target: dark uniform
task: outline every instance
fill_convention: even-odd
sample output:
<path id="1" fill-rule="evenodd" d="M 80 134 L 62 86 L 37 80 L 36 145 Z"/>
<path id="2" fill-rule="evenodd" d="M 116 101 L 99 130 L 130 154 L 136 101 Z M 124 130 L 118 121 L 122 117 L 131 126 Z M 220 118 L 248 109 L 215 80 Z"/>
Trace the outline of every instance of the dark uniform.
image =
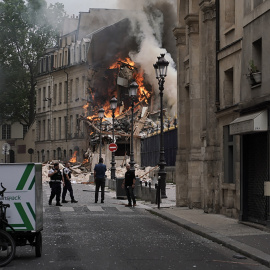
<path id="1" fill-rule="evenodd" d="M 61 171 L 58 169 L 55 168 L 51 170 L 50 169 L 49 174 L 52 173 L 57 170 L 57 173 L 53 174 L 50 178 L 51 178 L 50 183 L 49 182 L 51 189 L 51 193 L 49 201 L 49 205 L 51 205 L 52 201 L 56 195 L 56 204 L 57 206 L 61 206 L 60 201 L 61 193 L 62 175 Z"/>
<path id="2" fill-rule="evenodd" d="M 99 202 L 98 201 L 98 197 L 100 187 L 101 189 L 101 203 L 104 203 L 104 197 L 105 181 L 106 165 L 103 164 L 103 160 L 101 157 L 99 160 L 99 163 L 95 165 L 94 169 L 95 181 L 96 186 L 95 191 L 95 203 Z"/>
<path id="3" fill-rule="evenodd" d="M 70 180 L 69 179 L 72 179 L 71 178 L 71 172 L 69 168 L 65 167 L 63 170 L 64 182 L 64 184 L 62 196 L 62 203 L 69 202 L 65 200 L 65 199 L 67 192 L 68 191 L 69 191 L 71 199 L 72 204 L 73 203 L 77 202 L 74 198 L 72 185 Z M 69 178 L 68 180 L 66 176 L 67 174 Z"/>
<path id="4" fill-rule="evenodd" d="M 128 201 L 128 206 L 132 206 L 131 201 L 132 199 L 133 203 L 133 207 L 134 206 L 136 205 L 136 201 L 134 193 L 134 187 L 133 189 L 134 182 L 133 184 L 135 177 L 135 172 L 130 170 L 127 170 L 125 174 L 125 179 L 124 183 L 127 197 Z"/>

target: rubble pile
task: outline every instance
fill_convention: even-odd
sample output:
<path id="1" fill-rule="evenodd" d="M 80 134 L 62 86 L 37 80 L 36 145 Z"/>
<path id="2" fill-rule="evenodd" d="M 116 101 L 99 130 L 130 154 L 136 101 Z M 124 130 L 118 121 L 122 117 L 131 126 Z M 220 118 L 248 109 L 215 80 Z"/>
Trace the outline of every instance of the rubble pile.
<path id="1" fill-rule="evenodd" d="M 160 121 L 159 119 L 160 111 L 149 113 L 148 111 L 149 107 L 144 107 L 139 103 L 135 105 L 134 114 L 134 134 L 133 132 L 135 138 L 144 138 L 148 136 L 157 134 L 160 130 Z M 115 117 L 114 125 L 114 129 L 115 141 L 122 137 L 122 138 L 126 138 L 131 136 L 131 109 L 125 111 L 121 114 Z M 91 131 L 90 134 L 90 140 L 91 144 L 99 144 L 100 136 L 99 138 L 100 130 L 100 120 L 96 117 L 91 118 L 80 115 L 80 120 L 88 124 Z M 112 142 L 112 133 L 113 127 L 112 118 L 107 117 L 103 120 L 101 128 L 102 138 Z M 164 129 L 165 131 L 176 127 L 177 123 L 177 119 L 166 116 L 166 110 L 163 110 L 164 118 Z"/>
<path id="2" fill-rule="evenodd" d="M 89 180 L 94 178 L 89 176 L 93 176 L 93 172 L 86 170 L 83 164 L 84 163 L 76 165 L 71 165 L 70 168 L 72 175 L 71 180 L 72 178 L 72 183 L 87 184 L 93 183 L 93 181 Z M 149 175 L 149 171 L 150 172 L 157 168 L 157 166 L 155 167 L 150 167 L 140 168 L 136 163 L 135 166 L 135 175 L 143 181 L 141 182 L 152 182 L 152 180 Z M 51 168 L 53 168 L 53 166 L 54 162 L 50 162 L 48 163 L 44 163 L 42 166 L 42 181 L 45 182 L 49 182 L 50 178 L 48 177 L 48 173 Z M 119 178 L 123 178 L 127 169 L 123 166 L 124 167 L 118 166 L 120 167 L 116 167 L 116 176 Z M 61 171 L 64 168 L 64 164 L 58 161 L 55 162 L 59 162 L 59 167 Z M 106 174 L 109 179 L 111 173 L 109 167 Z"/>

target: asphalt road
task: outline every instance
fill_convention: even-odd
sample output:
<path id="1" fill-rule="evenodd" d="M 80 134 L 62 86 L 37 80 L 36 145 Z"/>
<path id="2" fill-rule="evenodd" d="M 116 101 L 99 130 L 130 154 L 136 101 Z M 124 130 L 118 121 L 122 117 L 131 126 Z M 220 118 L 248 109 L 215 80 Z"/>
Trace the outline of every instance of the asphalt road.
<path id="1" fill-rule="evenodd" d="M 249 259 L 240 259 L 234 258 L 235 252 L 201 237 L 149 213 L 145 208 L 128 208 L 123 206 L 122 202 L 111 197 L 106 193 L 105 204 L 95 204 L 93 187 L 76 184 L 74 188 L 75 198 L 79 200 L 78 204 L 67 203 L 62 207 L 56 207 L 54 201 L 52 206 L 48 206 L 48 198 L 49 190 L 48 186 L 44 184 L 44 229 L 42 233 L 43 237 L 43 252 L 41 258 L 36 258 L 34 249 L 28 246 L 17 248 L 15 259 L 7 266 L 1 269 L 12 269 L 27 270 L 31 269 L 66 270 L 103 270 L 107 269 L 116 270 L 182 269 L 201 269 L 205 270 L 220 269 L 247 269 L 258 270 L 269 268 Z"/>

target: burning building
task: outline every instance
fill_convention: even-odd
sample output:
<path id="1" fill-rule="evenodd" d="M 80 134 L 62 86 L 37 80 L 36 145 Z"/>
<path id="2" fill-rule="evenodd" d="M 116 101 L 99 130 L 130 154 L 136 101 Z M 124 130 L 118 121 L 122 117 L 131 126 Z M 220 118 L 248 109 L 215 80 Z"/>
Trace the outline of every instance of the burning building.
<path id="1" fill-rule="evenodd" d="M 68 18 L 58 44 L 56 48 L 49 49 L 40 61 L 39 68 L 40 73 L 37 79 L 37 103 L 36 128 L 37 132 L 36 144 L 37 158 L 39 162 L 55 159 L 77 161 L 81 162 L 86 158 L 91 163 L 96 163 L 100 146 L 105 159 L 105 163 L 109 166 L 110 162 L 110 156 L 107 144 L 112 142 L 112 126 L 110 106 L 109 100 L 114 96 L 118 98 L 118 107 L 116 111 L 115 132 L 118 148 L 116 155 L 116 165 L 122 164 L 129 153 L 129 146 L 131 114 L 130 110 L 131 102 L 128 96 L 128 86 L 134 79 L 138 82 L 139 88 L 135 102 L 134 143 L 135 161 L 140 165 L 140 135 L 144 135 L 152 129 L 148 126 L 154 127 L 155 123 L 147 118 L 150 112 L 156 109 L 154 100 L 156 95 L 149 74 L 145 74 L 139 60 L 135 63 L 131 59 L 131 54 L 137 54 L 141 49 L 141 45 L 134 33 L 132 21 L 126 18 L 125 12 L 121 10 L 90 9 L 89 12 L 81 12 L 79 18 Z M 101 126 L 97 113 L 102 106 L 105 110 L 105 117 Z M 98 143 L 100 131 L 102 135 L 102 144 Z"/>

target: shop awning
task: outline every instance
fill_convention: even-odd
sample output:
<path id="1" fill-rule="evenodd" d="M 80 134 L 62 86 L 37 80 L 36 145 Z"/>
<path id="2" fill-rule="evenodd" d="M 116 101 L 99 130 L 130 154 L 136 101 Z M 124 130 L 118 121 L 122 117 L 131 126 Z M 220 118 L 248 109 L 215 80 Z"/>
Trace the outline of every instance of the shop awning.
<path id="1" fill-rule="evenodd" d="M 234 135 L 241 134 L 258 132 L 267 131 L 268 129 L 268 114 L 267 110 L 263 110 L 265 111 L 260 111 L 253 114 L 245 115 L 238 118 L 234 120 L 234 121 L 230 123 L 230 135 Z"/>

